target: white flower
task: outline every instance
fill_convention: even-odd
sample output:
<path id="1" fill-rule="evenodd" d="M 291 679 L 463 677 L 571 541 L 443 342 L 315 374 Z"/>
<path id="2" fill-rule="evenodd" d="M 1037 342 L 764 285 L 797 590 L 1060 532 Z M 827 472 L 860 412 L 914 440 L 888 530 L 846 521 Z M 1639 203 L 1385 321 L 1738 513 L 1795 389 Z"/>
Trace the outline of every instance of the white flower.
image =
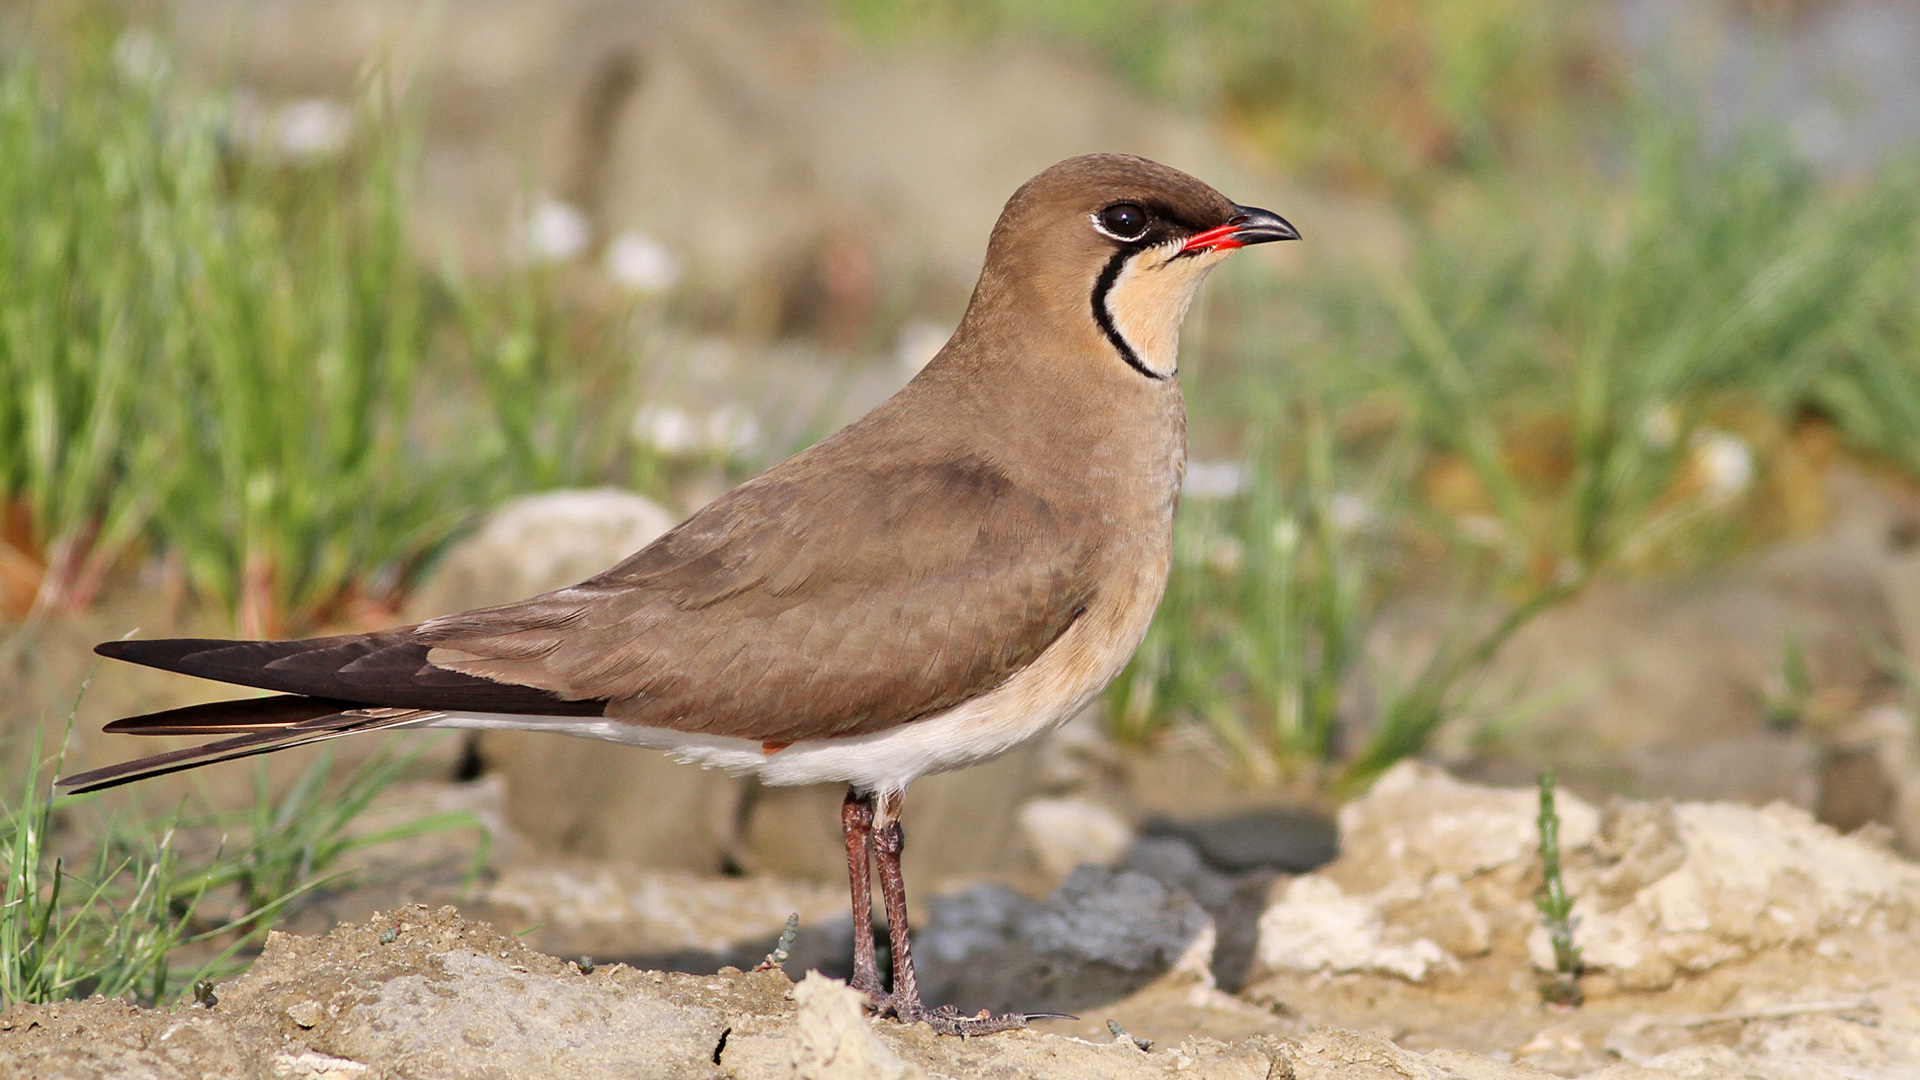
<path id="1" fill-rule="evenodd" d="M 560 262 L 573 258 L 585 250 L 591 239 L 591 225 L 584 213 L 570 204 L 552 199 L 543 199 L 534 205 L 527 221 L 527 245 L 529 255 L 539 261 Z"/>
<path id="2" fill-rule="evenodd" d="M 274 147 L 288 158 L 311 162 L 335 156 L 346 146 L 353 124 L 350 109 L 329 98 L 314 97 L 296 101 L 282 108 L 275 118 L 272 129 Z"/>
<path id="3" fill-rule="evenodd" d="M 692 450 L 700 440 L 700 426 L 683 410 L 673 406 L 645 404 L 636 413 L 631 427 L 634 438 L 666 454 L 681 454 Z"/>
<path id="4" fill-rule="evenodd" d="M 1745 441 L 1737 435 L 1728 432 L 1703 430 L 1695 435 L 1692 441 L 1692 464 L 1708 499 L 1715 502 L 1725 502 L 1745 492 L 1753 484 L 1755 465 L 1752 452 Z"/>
<path id="5" fill-rule="evenodd" d="M 616 281 L 637 292 L 652 293 L 664 292 L 679 282 L 683 273 L 681 262 L 666 246 L 651 237 L 636 231 L 625 231 L 614 239 L 608 248 L 605 261 L 608 272 Z"/>
<path id="6" fill-rule="evenodd" d="M 666 455 L 717 454 L 729 456 L 746 453 L 760 442 L 761 431 L 757 420 L 745 410 L 733 405 L 724 405 L 703 416 L 697 416 L 673 405 L 646 404 L 637 410 L 630 429 L 634 438 Z"/>

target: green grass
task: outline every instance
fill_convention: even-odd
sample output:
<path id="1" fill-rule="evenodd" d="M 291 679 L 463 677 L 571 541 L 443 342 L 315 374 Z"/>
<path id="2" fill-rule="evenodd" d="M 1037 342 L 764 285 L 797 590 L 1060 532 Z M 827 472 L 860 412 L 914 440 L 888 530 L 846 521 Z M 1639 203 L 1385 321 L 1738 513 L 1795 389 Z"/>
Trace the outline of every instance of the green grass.
<path id="1" fill-rule="evenodd" d="M 78 31 L 59 49 L 38 41 L 0 55 L 0 309 L 0 499 L 25 526 L 15 540 L 45 571 L 32 605 L 37 612 L 85 607 L 108 576 L 141 552 L 162 556 L 195 595 L 234 612 L 243 632 L 265 635 L 313 624 L 370 591 L 390 590 L 478 506 L 518 491 L 610 475 L 625 447 L 613 440 L 629 395 L 588 384 L 551 284 L 530 270 L 482 286 L 427 272 L 413 250 L 409 222 L 416 125 L 377 77 L 368 81 L 355 114 L 355 139 L 338 158 L 296 161 L 249 142 L 228 100 L 117 72 L 103 31 Z M 465 406 L 449 431 L 423 423 L 443 392 Z"/>
<path id="2" fill-rule="evenodd" d="M 170 955 L 195 936 L 190 924 L 198 894 L 177 898 L 178 870 L 171 829 L 137 839 L 121 833 L 101 840 L 76 868 L 52 854 L 55 815 L 73 801 L 49 796 L 44 787 L 52 778 L 42 770 L 37 732 L 17 798 L 0 819 L 0 869 L 5 872 L 4 907 L 0 909 L 0 1006 L 101 994 L 156 1002 L 169 992 Z"/>
<path id="3" fill-rule="evenodd" d="M 187 996 L 198 983 L 237 975 L 268 933 L 306 893 L 341 882 L 343 859 L 365 849 L 451 829 L 477 829 L 483 837 L 475 858 L 476 873 L 489 850 L 483 825 L 466 812 L 435 814 L 380 830 L 353 832 L 348 826 L 403 773 L 410 757 L 379 753 L 343 777 L 335 775 L 329 755 L 318 757 L 284 793 L 273 795 L 261 780 L 254 807 L 243 821 L 196 821 L 173 815 L 101 818 L 82 813 L 95 796 L 50 795 L 48 788 L 59 758 L 46 767 L 37 731 L 15 796 L 0 806 L 0 874 L 5 877 L 0 909 L 0 1006 L 100 995 L 156 1005 Z M 183 837 L 211 832 L 235 834 L 239 842 L 192 854 Z"/>

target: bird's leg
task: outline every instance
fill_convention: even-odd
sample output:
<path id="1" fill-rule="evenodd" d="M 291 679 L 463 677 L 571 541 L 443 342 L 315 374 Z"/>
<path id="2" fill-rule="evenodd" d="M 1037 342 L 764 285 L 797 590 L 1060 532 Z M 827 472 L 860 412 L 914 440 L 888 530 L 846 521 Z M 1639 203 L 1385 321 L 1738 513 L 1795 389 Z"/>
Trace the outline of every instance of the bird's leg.
<path id="1" fill-rule="evenodd" d="M 880 1007 L 882 1014 L 891 1014 L 907 1024 L 925 1020 L 938 1034 L 980 1035 L 1026 1027 L 1029 1018 L 1021 1013 L 993 1017 L 983 1010 L 978 1016 L 964 1017 L 951 1005 L 928 1011 L 921 1001 L 912 960 L 905 890 L 900 860 L 905 838 L 898 817 L 903 799 L 900 792 L 882 793 L 873 826 L 873 843 L 887 919 L 894 973 L 892 992 Z"/>
<path id="2" fill-rule="evenodd" d="M 881 796 L 879 818 L 884 819 L 874 826 L 874 844 L 886 914 L 893 971 L 891 1008 L 903 1021 L 912 1022 L 921 1018 L 925 1011 L 920 1000 L 910 949 L 910 935 L 900 858 L 904 843 L 904 834 L 897 817 L 901 796 L 897 793 Z"/>
<path id="3" fill-rule="evenodd" d="M 854 955 L 854 972 L 850 985 L 868 996 L 878 1008 L 885 996 L 877 968 L 872 916 L 871 874 L 871 850 L 874 807 L 872 795 L 850 787 L 843 803 L 842 824 L 846 847 L 852 904 Z"/>

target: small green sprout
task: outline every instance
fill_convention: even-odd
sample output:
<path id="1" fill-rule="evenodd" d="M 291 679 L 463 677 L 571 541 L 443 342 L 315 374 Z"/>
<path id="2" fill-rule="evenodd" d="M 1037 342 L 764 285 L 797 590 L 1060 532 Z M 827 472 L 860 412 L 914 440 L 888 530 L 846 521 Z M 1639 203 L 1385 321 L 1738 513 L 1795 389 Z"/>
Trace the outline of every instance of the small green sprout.
<path id="1" fill-rule="evenodd" d="M 1580 950 L 1573 938 L 1579 920 L 1572 912 L 1573 902 L 1567 892 L 1562 876 L 1558 833 L 1560 824 L 1555 803 L 1555 775 L 1549 770 L 1541 773 L 1538 781 L 1540 806 L 1538 824 L 1540 837 L 1539 848 L 1543 869 L 1543 882 L 1534 899 L 1552 944 L 1555 964 L 1555 975 L 1541 986 L 1542 999 L 1549 1004 L 1570 1007 L 1582 1004 L 1583 992 L 1578 981 L 1583 967 Z"/>

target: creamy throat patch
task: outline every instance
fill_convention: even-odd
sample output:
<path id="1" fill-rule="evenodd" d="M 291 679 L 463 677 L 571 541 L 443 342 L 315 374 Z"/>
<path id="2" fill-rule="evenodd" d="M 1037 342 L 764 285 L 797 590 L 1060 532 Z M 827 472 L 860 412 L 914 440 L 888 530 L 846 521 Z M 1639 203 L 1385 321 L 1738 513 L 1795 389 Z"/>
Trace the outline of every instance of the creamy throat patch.
<path id="1" fill-rule="evenodd" d="M 1201 281 L 1226 254 L 1223 249 L 1178 258 L 1179 246 L 1171 244 L 1143 250 L 1127 261 L 1104 297 L 1106 312 L 1114 328 L 1144 367 L 1157 377 L 1170 377 L 1177 369 L 1180 326 Z"/>

